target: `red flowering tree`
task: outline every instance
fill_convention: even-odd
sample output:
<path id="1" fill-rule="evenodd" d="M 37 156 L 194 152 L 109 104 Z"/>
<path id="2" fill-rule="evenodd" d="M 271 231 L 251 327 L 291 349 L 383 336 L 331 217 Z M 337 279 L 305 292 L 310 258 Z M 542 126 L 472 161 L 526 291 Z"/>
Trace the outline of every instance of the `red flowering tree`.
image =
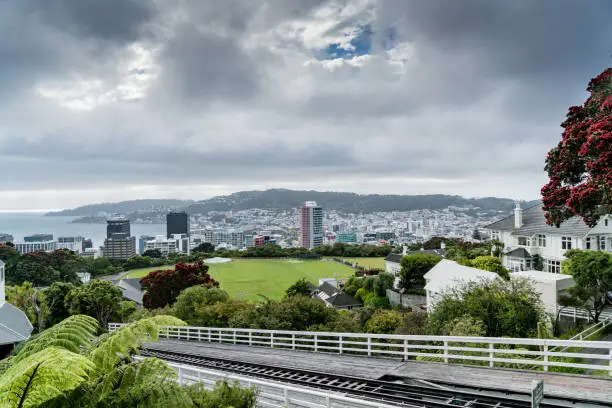
<path id="1" fill-rule="evenodd" d="M 141 278 L 140 282 L 142 288 L 146 291 L 143 298 L 143 306 L 149 310 L 163 307 L 167 305 L 172 305 L 176 300 L 179 294 L 186 288 L 197 285 L 202 285 L 210 287 L 218 286 L 218 283 L 208 274 L 209 266 L 200 261 L 190 265 L 182 263 L 176 264 L 174 270 L 156 270 Z"/>
<path id="2" fill-rule="evenodd" d="M 581 216 L 586 224 L 592 227 L 597 223 L 602 214 L 610 213 L 612 206 L 611 192 L 612 188 L 612 68 L 607 68 L 598 76 L 591 80 L 587 88 L 591 95 L 582 106 L 570 107 L 566 119 L 561 125 L 564 129 L 560 143 L 548 153 L 545 169 L 548 173 L 549 181 L 542 189 L 543 205 L 548 223 L 556 226 L 575 215 Z"/>

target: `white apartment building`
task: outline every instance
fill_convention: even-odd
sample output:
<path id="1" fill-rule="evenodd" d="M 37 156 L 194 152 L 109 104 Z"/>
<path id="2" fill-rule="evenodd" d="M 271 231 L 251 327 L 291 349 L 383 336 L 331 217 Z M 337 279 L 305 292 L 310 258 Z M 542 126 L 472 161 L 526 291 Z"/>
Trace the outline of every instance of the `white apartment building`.
<path id="1" fill-rule="evenodd" d="M 144 242 L 144 250 L 153 250 L 158 249 L 164 257 L 170 253 L 176 252 L 189 253 L 189 239 L 183 235 L 179 234 L 173 234 L 172 238 L 166 238 L 165 236 L 161 235 L 156 236 L 155 239 Z"/>
<path id="2" fill-rule="evenodd" d="M 543 265 L 543 271 L 554 273 L 561 273 L 561 262 L 565 259 L 564 255 L 567 250 L 574 249 L 602 250 L 612 252 L 612 218 L 610 214 L 603 216 L 595 227 L 589 228 L 580 217 L 574 217 L 564 222 L 558 227 L 546 224 L 544 212 L 540 205 L 523 210 L 518 203 L 513 215 L 486 226 L 492 239 L 501 241 L 504 246 L 504 253 L 503 260 L 504 266 L 513 271 L 534 270 L 534 258 L 537 254 L 541 258 Z"/>
<path id="3" fill-rule="evenodd" d="M 83 237 L 79 236 L 74 237 L 57 237 L 57 249 L 67 249 L 79 255 L 83 250 Z"/>
<path id="4" fill-rule="evenodd" d="M 15 249 L 22 254 L 24 254 L 38 251 L 51 252 L 55 251 L 57 248 L 57 241 L 53 240 L 48 241 L 26 242 L 15 242 L 14 245 Z"/>

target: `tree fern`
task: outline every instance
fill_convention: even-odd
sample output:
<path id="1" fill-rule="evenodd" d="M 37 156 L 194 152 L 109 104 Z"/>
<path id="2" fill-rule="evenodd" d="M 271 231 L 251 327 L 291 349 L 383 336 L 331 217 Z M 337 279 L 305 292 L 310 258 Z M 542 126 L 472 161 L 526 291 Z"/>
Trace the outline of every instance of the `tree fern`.
<path id="1" fill-rule="evenodd" d="M 95 337 L 99 328 L 97 320 L 88 316 L 80 315 L 76 315 L 70 317 L 50 328 L 28 341 L 19 349 L 12 362 L 14 364 L 29 356 L 41 351 L 49 347 L 60 347 L 75 353 L 78 353 L 82 347 L 88 345 Z"/>
<path id="2" fill-rule="evenodd" d="M 28 356 L 13 364 L 0 378 L 0 406 L 8 408 L 19 408 L 36 407 L 45 402 L 63 394 L 75 388 L 86 381 L 95 368 L 92 362 L 85 357 L 62 348 L 50 347 Z"/>
<path id="3" fill-rule="evenodd" d="M 186 323 L 181 320 L 171 316 L 163 316 L 163 315 L 144 319 L 134 322 L 111 333 L 104 334 L 88 347 L 86 353 L 98 368 L 103 372 L 107 372 L 113 369 L 118 362 L 137 352 L 138 348 L 144 343 L 148 341 L 158 341 L 160 327 L 168 325 L 185 325 Z"/>

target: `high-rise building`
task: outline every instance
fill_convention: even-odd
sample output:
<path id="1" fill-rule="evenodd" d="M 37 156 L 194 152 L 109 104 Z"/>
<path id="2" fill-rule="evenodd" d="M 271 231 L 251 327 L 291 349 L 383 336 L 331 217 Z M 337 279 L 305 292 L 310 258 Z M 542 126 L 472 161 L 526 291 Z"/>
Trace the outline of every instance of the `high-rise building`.
<path id="1" fill-rule="evenodd" d="M 53 238 L 53 234 L 32 234 L 34 235 L 26 236 L 24 238 L 24 242 L 28 243 L 35 242 L 42 242 L 53 241 L 54 237 Z"/>
<path id="2" fill-rule="evenodd" d="M 107 220 L 107 237 L 104 242 L 103 256 L 112 259 L 128 259 L 136 256 L 136 241 L 135 237 L 130 236 L 130 221 L 122 218 L 120 219 Z"/>
<path id="3" fill-rule="evenodd" d="M 12 242 L 14 239 L 14 237 L 10 234 L 4 233 L 0 233 L 0 244 L 4 244 L 8 242 Z"/>
<path id="4" fill-rule="evenodd" d="M 167 238 L 172 238 L 175 234 L 179 234 L 189 236 L 189 215 L 185 212 L 171 212 L 166 215 L 167 229 Z"/>
<path id="5" fill-rule="evenodd" d="M 124 238 L 130 237 L 131 233 L 130 232 L 130 221 L 127 219 L 120 218 L 118 219 L 112 219 L 107 221 L 107 239 L 111 239 Z"/>
<path id="6" fill-rule="evenodd" d="M 155 236 L 145 235 L 141 235 L 138 240 L 138 252 L 141 256 L 146 250 L 146 242 L 156 239 L 156 237 Z"/>
<path id="7" fill-rule="evenodd" d="M 317 206 L 316 202 L 311 201 L 305 203 L 300 209 L 300 239 L 301 247 L 306 248 L 313 248 L 323 244 L 323 211 L 322 207 Z"/>
<path id="8" fill-rule="evenodd" d="M 81 253 L 83 249 L 83 237 L 79 236 L 75 236 L 71 237 L 58 237 L 57 242 L 57 249 L 67 249 L 77 254 Z"/>

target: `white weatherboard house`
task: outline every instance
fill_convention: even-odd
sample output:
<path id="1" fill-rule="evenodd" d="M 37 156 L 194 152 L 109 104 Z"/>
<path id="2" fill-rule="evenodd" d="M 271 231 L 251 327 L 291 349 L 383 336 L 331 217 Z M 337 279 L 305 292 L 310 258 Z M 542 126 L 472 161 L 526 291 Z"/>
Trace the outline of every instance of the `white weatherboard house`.
<path id="1" fill-rule="evenodd" d="M 612 252 L 612 218 L 610 214 L 603 216 L 595 227 L 589 228 L 580 217 L 574 217 L 564 222 L 558 227 L 546 224 L 544 212 L 540 205 L 522 210 L 518 202 L 513 216 L 508 217 L 487 226 L 492 239 L 500 240 L 504 245 L 504 255 L 503 260 L 504 266 L 513 271 L 529 270 L 534 268 L 534 258 L 537 254 L 541 257 L 543 265 L 543 272 L 561 273 L 561 261 L 565 259 L 564 254 L 568 249 L 578 249 L 599 250 Z"/>
<path id="2" fill-rule="evenodd" d="M 424 275 L 426 283 L 425 287 L 427 302 L 427 310 L 432 311 L 440 295 L 457 287 L 462 286 L 469 282 L 484 280 L 492 281 L 497 279 L 501 279 L 497 273 L 482 270 L 461 265 L 453 261 L 443 259 L 435 266 Z"/>
<path id="3" fill-rule="evenodd" d="M 440 295 L 453 289 L 464 285 L 469 282 L 475 282 L 484 280 L 491 281 L 501 278 L 495 273 L 461 265 L 453 261 L 447 260 L 442 260 L 428 272 L 424 275 L 426 282 L 427 310 L 432 311 Z M 510 279 L 528 279 L 539 294 L 545 311 L 552 314 L 556 313 L 559 296 L 570 287 L 576 284 L 570 275 L 558 274 L 553 274 L 545 272 L 532 270 L 515 272 L 510 274 Z"/>
<path id="4" fill-rule="evenodd" d="M 33 328 L 25 313 L 19 309 L 5 301 L 5 265 L 0 259 L 0 346 L 15 344 L 26 340 L 29 338 Z"/>

